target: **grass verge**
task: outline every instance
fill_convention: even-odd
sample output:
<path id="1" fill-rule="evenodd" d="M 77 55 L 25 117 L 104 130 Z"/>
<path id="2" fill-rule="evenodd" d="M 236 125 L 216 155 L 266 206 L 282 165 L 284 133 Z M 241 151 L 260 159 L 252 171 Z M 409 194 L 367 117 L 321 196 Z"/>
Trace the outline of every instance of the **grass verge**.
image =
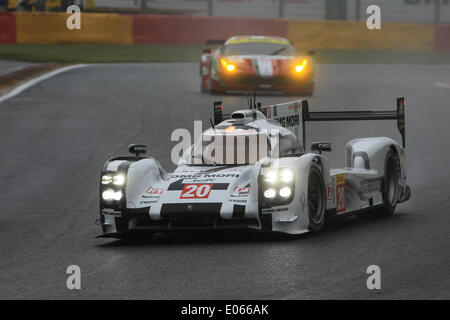
<path id="1" fill-rule="evenodd" d="M 36 62 L 81 63 L 113 63 L 136 62 L 198 62 L 202 53 L 202 45 L 124 45 L 102 44 L 51 44 L 47 45 L 37 44 L 1 44 L 0 49 L 0 59 Z M 412 52 L 390 51 L 352 50 L 316 50 L 316 63 L 341 63 L 386 64 L 450 64 L 450 52 Z"/>

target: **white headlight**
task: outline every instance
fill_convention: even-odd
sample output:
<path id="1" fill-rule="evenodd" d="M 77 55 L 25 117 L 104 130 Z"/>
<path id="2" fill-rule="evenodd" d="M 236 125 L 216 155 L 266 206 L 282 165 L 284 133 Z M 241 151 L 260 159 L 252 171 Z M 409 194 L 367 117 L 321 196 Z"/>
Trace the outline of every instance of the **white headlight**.
<path id="1" fill-rule="evenodd" d="M 112 199 L 114 195 L 114 190 L 110 189 L 105 190 L 102 194 L 102 198 L 107 201 Z"/>
<path id="2" fill-rule="evenodd" d="M 118 174 L 113 177 L 113 184 L 116 185 L 123 185 L 125 181 L 125 176 L 122 174 Z"/>
<path id="3" fill-rule="evenodd" d="M 281 181 L 284 182 L 291 182 L 293 179 L 294 175 L 293 170 L 289 169 L 283 169 L 281 172 Z"/>
<path id="4" fill-rule="evenodd" d="M 268 189 L 264 191 L 264 197 L 267 198 L 274 198 L 276 194 L 276 191 L 273 189 Z"/>
<path id="5" fill-rule="evenodd" d="M 107 185 L 105 184 L 110 184 L 112 182 L 112 178 L 111 175 L 103 175 L 101 181 L 102 184 Z"/>
<path id="6" fill-rule="evenodd" d="M 111 189 L 106 189 L 102 194 L 102 196 L 103 200 L 108 201 L 113 200 L 117 201 L 121 200 L 122 196 L 122 192 L 120 191 L 115 192 L 115 191 Z"/>
<path id="7" fill-rule="evenodd" d="M 280 196 L 284 198 L 288 198 L 291 194 L 291 189 L 288 187 L 283 187 L 279 192 Z"/>
<path id="8" fill-rule="evenodd" d="M 269 183 L 275 183 L 277 180 L 277 171 L 275 170 L 271 170 L 270 172 L 269 170 L 265 176 L 265 181 Z"/>
<path id="9" fill-rule="evenodd" d="M 122 196 L 122 192 L 120 191 L 118 191 L 114 193 L 113 198 L 116 202 L 117 201 L 121 200 Z"/>

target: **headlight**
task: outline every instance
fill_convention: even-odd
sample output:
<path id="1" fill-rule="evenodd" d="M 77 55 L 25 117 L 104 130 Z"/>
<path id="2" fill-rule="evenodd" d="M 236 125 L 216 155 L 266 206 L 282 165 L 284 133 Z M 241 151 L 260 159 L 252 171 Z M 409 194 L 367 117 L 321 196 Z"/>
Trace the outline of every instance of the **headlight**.
<path id="1" fill-rule="evenodd" d="M 280 177 L 281 175 L 281 181 L 284 182 L 291 182 L 293 180 L 294 174 L 292 170 L 290 169 L 283 169 L 281 172 Z"/>
<path id="2" fill-rule="evenodd" d="M 279 193 L 281 197 L 286 198 L 290 197 L 290 196 L 292 192 L 291 193 L 291 188 L 288 187 L 284 187 L 280 189 Z"/>
<path id="3" fill-rule="evenodd" d="M 229 72 L 230 70 L 230 72 L 235 70 L 236 68 L 236 66 L 232 64 L 227 62 L 225 59 L 221 59 L 221 63 L 225 69 L 226 68 Z"/>
<path id="4" fill-rule="evenodd" d="M 302 72 L 304 68 L 305 68 L 307 63 L 307 59 L 304 59 L 301 64 L 296 65 L 295 67 L 295 71 L 298 73 Z"/>
<path id="5" fill-rule="evenodd" d="M 120 201 L 122 197 L 122 192 L 120 191 L 115 191 L 112 189 L 106 189 L 102 194 L 102 196 L 103 200 L 108 201 L 114 200 L 116 201 Z"/>
<path id="6" fill-rule="evenodd" d="M 116 185 L 120 186 L 124 184 L 125 180 L 125 176 L 122 174 L 118 174 L 113 177 L 113 184 Z"/>
<path id="7" fill-rule="evenodd" d="M 268 189 L 264 191 L 264 197 L 267 198 L 274 198 L 276 195 L 276 191 L 273 189 Z"/>
<path id="8" fill-rule="evenodd" d="M 293 200 L 295 187 L 295 169 L 288 167 L 275 168 L 271 167 L 264 168 L 263 166 L 259 178 L 260 193 L 259 194 L 261 201 L 262 208 L 269 208 L 271 207 L 289 204 Z"/>
<path id="9" fill-rule="evenodd" d="M 265 173 L 265 178 L 264 178 L 266 182 L 271 184 L 276 182 L 277 180 L 277 174 L 278 174 L 276 170 L 270 170 L 272 171 L 268 171 L 266 175 Z"/>
<path id="10" fill-rule="evenodd" d="M 110 184 L 112 181 L 112 176 L 110 175 L 103 175 L 101 179 L 101 183 L 105 185 Z"/>

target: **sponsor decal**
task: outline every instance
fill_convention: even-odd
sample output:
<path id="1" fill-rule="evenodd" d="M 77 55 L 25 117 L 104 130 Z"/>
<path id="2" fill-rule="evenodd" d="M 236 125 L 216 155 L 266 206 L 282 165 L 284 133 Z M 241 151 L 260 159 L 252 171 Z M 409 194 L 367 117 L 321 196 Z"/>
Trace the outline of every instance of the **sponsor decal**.
<path id="1" fill-rule="evenodd" d="M 361 191 L 364 193 L 370 193 L 375 192 L 380 190 L 381 186 L 381 180 L 379 179 L 368 179 L 366 180 L 362 180 L 361 183 Z"/>
<path id="2" fill-rule="evenodd" d="M 345 189 L 345 174 L 344 173 L 336 175 L 336 189 L 337 205 L 336 203 L 337 208 L 336 209 L 337 213 L 343 212 L 346 210 Z"/>
<path id="3" fill-rule="evenodd" d="M 152 204 L 157 202 L 157 200 L 154 200 L 150 201 L 140 201 L 140 204 Z"/>
<path id="4" fill-rule="evenodd" d="M 250 191 L 250 187 L 235 187 L 233 191 L 235 193 L 242 194 L 251 192 Z"/>
<path id="5" fill-rule="evenodd" d="M 183 180 L 182 182 L 184 183 L 188 182 L 186 183 L 194 183 L 192 182 L 201 183 L 213 182 L 217 179 L 209 178 L 204 178 L 206 179 L 199 178 L 201 179 L 186 179 L 186 181 Z"/>
<path id="6" fill-rule="evenodd" d="M 180 196 L 180 199 L 204 199 L 208 198 L 212 189 L 213 185 L 214 184 L 186 184 L 184 187 Z"/>
<path id="7" fill-rule="evenodd" d="M 151 194 L 157 195 L 161 195 L 163 193 L 163 189 L 161 188 L 155 188 L 151 186 L 147 189 L 146 193 Z"/>
<path id="8" fill-rule="evenodd" d="M 283 127 L 289 127 L 298 126 L 299 124 L 300 118 L 298 114 L 295 115 L 285 116 L 278 117 L 274 119 L 279 122 Z"/>
<path id="9" fill-rule="evenodd" d="M 230 196 L 230 201 L 239 201 L 234 198 L 247 198 L 249 195 L 250 191 L 250 187 L 235 187 L 233 190 L 232 194 Z M 246 200 L 242 200 L 245 201 L 246 203 Z"/>
<path id="10" fill-rule="evenodd" d="M 173 175 L 172 174 L 171 178 L 235 178 L 239 177 L 239 174 L 207 174 L 199 173 L 199 174 Z"/>
<path id="11" fill-rule="evenodd" d="M 288 211 L 288 207 L 283 207 L 281 208 L 276 208 L 262 209 L 262 213 L 264 214 L 275 213 L 281 212 Z"/>
<path id="12" fill-rule="evenodd" d="M 294 111 L 298 112 L 298 110 L 301 106 L 301 103 L 296 102 L 296 103 L 289 105 L 288 108 L 290 110 L 296 110 Z"/>
<path id="13" fill-rule="evenodd" d="M 327 185 L 327 200 L 332 200 L 333 198 L 332 184 L 330 183 L 328 184 Z"/>

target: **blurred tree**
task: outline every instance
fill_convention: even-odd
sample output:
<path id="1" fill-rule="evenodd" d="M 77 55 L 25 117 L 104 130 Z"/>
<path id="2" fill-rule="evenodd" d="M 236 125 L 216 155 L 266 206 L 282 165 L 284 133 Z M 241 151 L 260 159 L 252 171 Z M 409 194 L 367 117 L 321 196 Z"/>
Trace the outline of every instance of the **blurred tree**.
<path id="1" fill-rule="evenodd" d="M 0 12 L 5 11 L 5 13 L 8 9 L 8 0 L 0 0 Z"/>
<path id="2" fill-rule="evenodd" d="M 65 12 L 66 12 L 68 7 L 75 4 L 75 1 L 73 0 L 61 0 L 61 10 Z"/>
<path id="3" fill-rule="evenodd" d="M 16 11 L 32 11 L 34 4 L 29 0 L 22 0 L 18 3 Z"/>
<path id="4" fill-rule="evenodd" d="M 36 11 L 45 11 L 46 9 L 46 0 L 36 0 Z"/>

